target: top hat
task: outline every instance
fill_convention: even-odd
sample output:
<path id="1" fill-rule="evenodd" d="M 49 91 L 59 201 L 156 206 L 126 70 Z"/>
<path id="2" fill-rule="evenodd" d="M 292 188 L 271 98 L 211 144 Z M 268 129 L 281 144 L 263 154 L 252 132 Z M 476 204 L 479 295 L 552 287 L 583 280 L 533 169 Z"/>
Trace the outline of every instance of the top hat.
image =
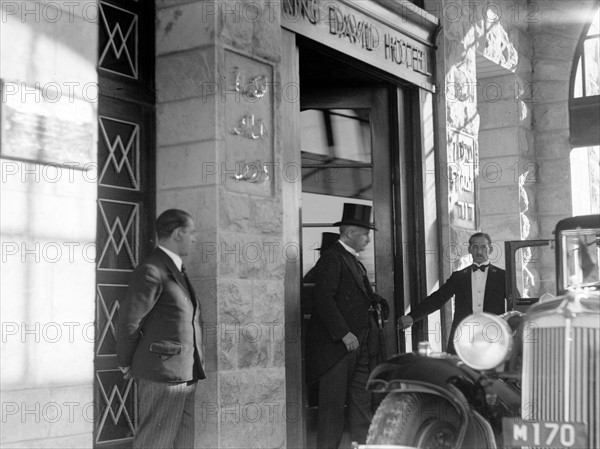
<path id="1" fill-rule="evenodd" d="M 322 234 L 321 247 L 316 249 L 322 252 L 326 251 L 332 244 L 339 240 L 341 234 L 329 232 L 323 232 Z"/>
<path id="2" fill-rule="evenodd" d="M 349 225 L 358 226 L 370 229 L 377 230 L 374 225 L 370 220 L 371 214 L 371 206 L 351 203 L 344 203 L 342 220 L 333 224 L 333 226 Z"/>

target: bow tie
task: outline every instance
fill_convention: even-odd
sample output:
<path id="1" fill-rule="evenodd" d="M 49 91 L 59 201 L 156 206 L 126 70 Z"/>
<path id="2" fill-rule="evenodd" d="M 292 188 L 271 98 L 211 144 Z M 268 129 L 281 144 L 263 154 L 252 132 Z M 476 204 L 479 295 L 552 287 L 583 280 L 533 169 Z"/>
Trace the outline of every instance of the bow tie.
<path id="1" fill-rule="evenodd" d="M 478 266 L 474 264 L 472 266 L 472 271 L 474 272 L 478 270 L 482 270 L 480 271 L 485 272 L 485 270 L 488 266 L 487 264 L 485 265 Z"/>

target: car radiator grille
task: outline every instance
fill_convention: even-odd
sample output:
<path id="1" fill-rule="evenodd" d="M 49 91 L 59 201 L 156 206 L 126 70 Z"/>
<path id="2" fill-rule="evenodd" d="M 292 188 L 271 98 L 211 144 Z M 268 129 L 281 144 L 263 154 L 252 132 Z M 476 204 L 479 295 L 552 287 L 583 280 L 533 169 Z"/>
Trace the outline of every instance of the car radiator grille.
<path id="1" fill-rule="evenodd" d="M 555 421 L 585 423 L 587 429 L 589 448 L 600 448 L 600 437 L 597 424 L 600 419 L 600 388 L 598 384 L 600 365 L 600 330 L 596 328 L 571 328 L 567 326 L 557 328 L 535 328 L 524 334 L 522 397 L 522 418 L 528 420 Z"/>

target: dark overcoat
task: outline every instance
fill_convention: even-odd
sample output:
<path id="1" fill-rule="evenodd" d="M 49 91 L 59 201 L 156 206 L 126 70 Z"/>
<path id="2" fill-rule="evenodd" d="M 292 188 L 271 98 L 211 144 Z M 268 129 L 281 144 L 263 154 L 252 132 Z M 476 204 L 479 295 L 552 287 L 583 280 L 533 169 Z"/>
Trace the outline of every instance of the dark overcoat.
<path id="1" fill-rule="evenodd" d="M 147 259 L 133 271 L 125 300 L 120 303 L 118 322 L 117 355 L 119 366 L 130 366 L 132 376 L 163 382 L 181 382 L 205 378 L 203 367 L 203 348 L 200 305 L 195 293 L 173 261 L 165 252 L 157 248 Z M 198 370 L 194 374 L 194 361 Z"/>
<path id="2" fill-rule="evenodd" d="M 457 326 L 465 318 L 473 313 L 472 302 L 472 288 L 471 281 L 472 269 L 471 266 L 453 273 L 440 289 L 436 291 L 415 307 L 408 315 L 412 317 L 415 322 L 425 317 L 431 313 L 439 309 L 454 296 L 454 316 L 450 332 L 447 351 L 454 354 L 454 337 Z M 506 312 L 505 271 L 490 264 L 485 285 L 483 311 L 489 313 L 499 315 Z"/>
<path id="3" fill-rule="evenodd" d="M 369 312 L 371 293 L 354 255 L 351 254 L 337 241 L 325 252 L 320 257 L 314 269 L 314 299 L 311 316 L 307 330 L 305 350 L 305 357 L 307 380 L 310 383 L 318 380 L 319 376 L 343 358 L 347 353 L 346 347 L 341 338 L 351 331 L 364 344 L 367 337 L 370 317 Z"/>

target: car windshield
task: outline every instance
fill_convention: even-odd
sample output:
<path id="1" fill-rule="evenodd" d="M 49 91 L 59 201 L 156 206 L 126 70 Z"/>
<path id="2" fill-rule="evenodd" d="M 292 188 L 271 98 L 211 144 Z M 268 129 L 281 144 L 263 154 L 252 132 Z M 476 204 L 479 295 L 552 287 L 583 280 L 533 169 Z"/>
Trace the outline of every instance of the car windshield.
<path id="1" fill-rule="evenodd" d="M 600 268 L 598 263 L 600 252 L 600 229 L 575 229 L 561 231 L 562 259 L 563 286 L 568 289 L 594 286 L 600 284 Z"/>

